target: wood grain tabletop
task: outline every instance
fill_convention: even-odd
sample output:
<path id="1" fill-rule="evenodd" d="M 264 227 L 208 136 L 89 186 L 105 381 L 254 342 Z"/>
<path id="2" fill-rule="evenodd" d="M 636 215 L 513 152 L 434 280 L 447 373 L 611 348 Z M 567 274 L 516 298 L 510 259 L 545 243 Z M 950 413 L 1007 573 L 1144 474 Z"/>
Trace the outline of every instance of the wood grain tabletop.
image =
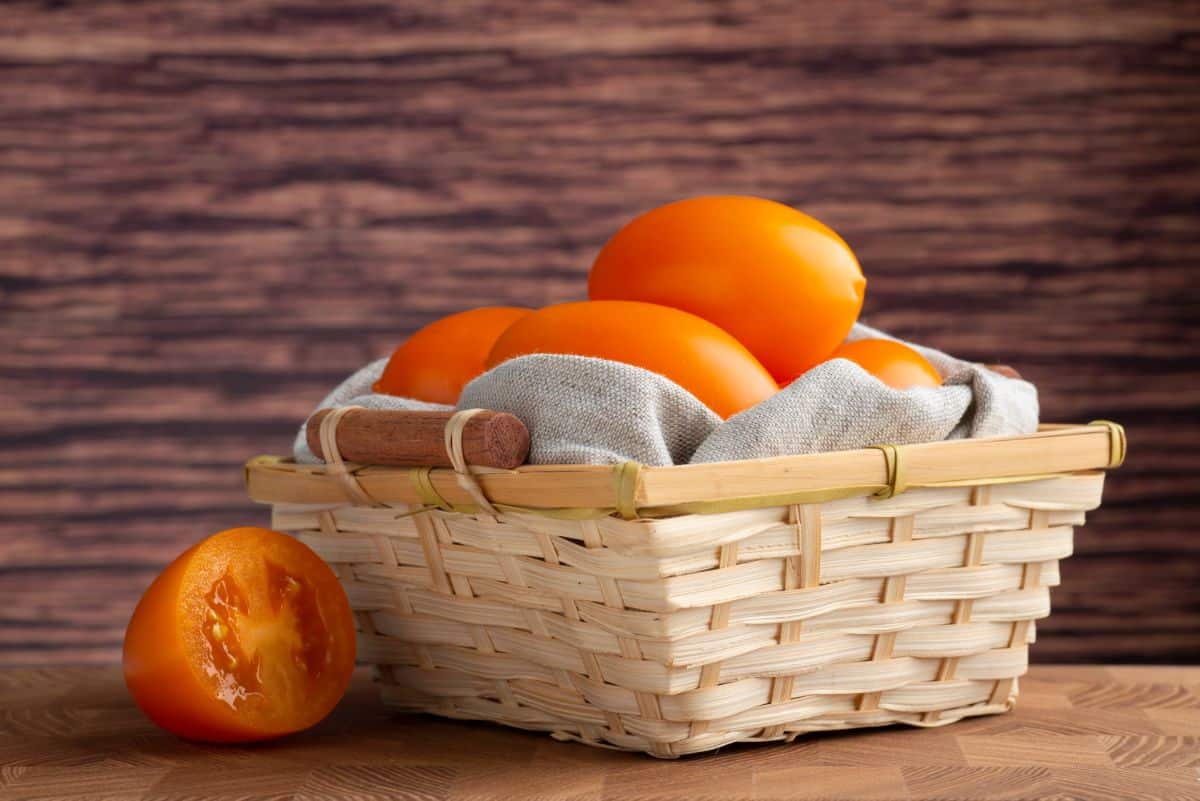
<path id="1" fill-rule="evenodd" d="M 1129 460 L 1107 483 L 1105 504 L 1079 534 L 1033 660 L 1119 662 L 1200 662 L 1200 538 L 1194 535 L 1200 483 L 1200 225 L 1200 0 L 1035 2 L 1024 0 L 706 0 L 429 2 L 362 0 L 94 0 L 6 3 L 0 15 L 0 610 L 0 664 L 112 662 L 134 603 L 156 573 L 187 546 L 225 527 L 265 524 L 267 514 L 244 496 L 241 465 L 249 456 L 286 451 L 296 427 L 332 385 L 436 317 L 480 304 L 540 305 L 583 298 L 588 267 L 604 240 L 635 213 L 684 196 L 721 192 L 765 195 L 804 209 L 843 234 L 869 277 L 865 321 L 971 359 L 1012 364 L 1037 384 L 1047 421 L 1119 420 L 1129 431 Z"/>
<path id="2" fill-rule="evenodd" d="M 594 801 L 780 799 L 1115 799 L 1200 799 L 1200 667 L 1035 666 L 1023 680 L 1016 711 L 931 729 L 895 728 L 806 736 L 790 744 L 739 745 L 711 754 L 672 761 L 554 741 L 546 735 L 424 716 L 390 717 L 379 703 L 367 672 L 360 670 L 347 697 L 328 719 L 309 732 L 277 742 L 249 747 L 218 747 L 183 742 L 154 728 L 131 703 L 115 667 L 0 670 L 0 801 L 51 799 L 272 799 L 530 799 Z"/>

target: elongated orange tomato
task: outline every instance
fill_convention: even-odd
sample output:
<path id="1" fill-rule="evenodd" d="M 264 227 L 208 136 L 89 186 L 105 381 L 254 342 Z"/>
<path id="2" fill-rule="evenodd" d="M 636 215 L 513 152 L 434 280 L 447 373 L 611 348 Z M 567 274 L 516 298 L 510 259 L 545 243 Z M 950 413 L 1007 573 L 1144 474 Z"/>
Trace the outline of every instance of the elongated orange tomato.
<path id="1" fill-rule="evenodd" d="M 683 386 L 722 417 L 728 417 L 771 396 L 779 389 L 767 371 L 741 343 L 712 323 L 677 309 L 654 304 L 625 301 L 594 301 L 561 304 L 543 308 L 517 321 L 500 336 L 486 361 L 489 368 L 507 359 L 533 353 L 550 353 L 584 355 L 628 363 L 660 374 Z"/>
<path id="2" fill-rule="evenodd" d="M 864 339 L 845 343 L 836 350 L 831 358 L 848 358 L 892 388 L 904 390 L 914 387 L 936 387 L 941 385 L 942 378 L 935 368 L 917 351 L 899 342 L 881 339 Z"/>
<path id="3" fill-rule="evenodd" d="M 756 197 L 716 196 L 682 200 L 645 212 L 617 232 L 598 254 L 589 278 L 589 297 L 594 300 L 630 300 L 657 303 L 682 309 L 717 324 L 744 344 L 782 384 L 828 358 L 850 330 L 861 309 L 866 283 L 852 250 L 834 231 L 808 215 L 782 204 Z"/>
<path id="4" fill-rule="evenodd" d="M 136 607 L 125 636 L 123 661 L 126 683 L 136 703 L 154 723 L 182 737 L 213 742 L 243 742 L 267 739 L 303 730 L 325 717 L 345 693 L 355 663 L 355 629 L 348 601 L 334 573 L 312 550 L 288 535 L 260 528 L 238 528 L 220 532 L 185 551 L 157 577 Z"/>
<path id="5" fill-rule="evenodd" d="M 395 350 L 381 377 L 373 387 L 376 392 L 438 403 L 455 404 L 464 385 L 483 372 L 485 359 L 499 335 L 512 323 L 530 313 L 530 309 L 498 306 L 476 308 L 439 319 L 417 331 Z"/>

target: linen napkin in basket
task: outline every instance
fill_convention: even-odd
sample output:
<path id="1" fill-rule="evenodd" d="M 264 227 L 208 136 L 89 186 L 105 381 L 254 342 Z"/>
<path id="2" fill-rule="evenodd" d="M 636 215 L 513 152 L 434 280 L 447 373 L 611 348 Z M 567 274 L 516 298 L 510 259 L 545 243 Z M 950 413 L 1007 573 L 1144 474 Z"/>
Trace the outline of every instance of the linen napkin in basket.
<path id="1" fill-rule="evenodd" d="M 906 342 L 922 353 L 943 376 L 944 384 L 936 388 L 892 389 L 849 360 L 835 359 L 814 367 L 769 399 L 724 421 L 689 392 L 659 374 L 621 363 L 587 357 L 537 354 L 509 360 L 475 379 L 463 391 L 457 408 L 485 408 L 513 413 L 525 423 L 531 433 L 531 464 L 606 464 L 630 460 L 654 466 L 734 460 L 859 448 L 879 444 L 906 444 L 958 438 L 1025 434 L 1037 430 L 1038 398 L 1032 383 L 1006 377 L 932 349 Z M 324 399 L 318 408 L 354 405 L 377 409 L 449 409 L 453 407 L 372 393 L 371 386 L 381 375 L 387 359 L 380 359 L 355 372 Z M 298 462 L 319 463 L 307 446 L 303 425 L 293 445 Z M 893 337 L 859 323 L 847 339 Z"/>

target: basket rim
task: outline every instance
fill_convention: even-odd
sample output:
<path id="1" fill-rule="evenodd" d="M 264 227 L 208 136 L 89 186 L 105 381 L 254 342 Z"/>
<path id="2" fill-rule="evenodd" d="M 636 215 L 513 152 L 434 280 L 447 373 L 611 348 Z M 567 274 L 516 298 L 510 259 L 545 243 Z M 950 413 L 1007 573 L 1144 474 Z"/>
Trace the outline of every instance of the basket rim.
<path id="1" fill-rule="evenodd" d="M 472 467 L 472 474 L 488 498 L 502 511 L 555 513 L 578 518 L 606 516 L 618 512 L 627 517 L 719 512 L 796 503 L 814 503 L 858 495 L 891 495 L 912 487 L 977 485 L 1041 479 L 1118 467 L 1124 458 L 1125 435 L 1117 423 L 1098 421 L 1087 424 L 1045 424 L 1035 433 L 1017 436 L 965 439 L 737 461 L 658 467 L 635 465 L 528 465 L 510 470 Z M 302 465 L 282 456 L 258 456 L 245 463 L 246 488 L 252 500 L 269 504 L 342 505 L 354 503 L 341 476 L 321 465 Z M 429 506 L 429 487 L 453 511 L 474 511 L 474 501 L 452 469 L 351 465 L 354 480 L 382 506 Z"/>

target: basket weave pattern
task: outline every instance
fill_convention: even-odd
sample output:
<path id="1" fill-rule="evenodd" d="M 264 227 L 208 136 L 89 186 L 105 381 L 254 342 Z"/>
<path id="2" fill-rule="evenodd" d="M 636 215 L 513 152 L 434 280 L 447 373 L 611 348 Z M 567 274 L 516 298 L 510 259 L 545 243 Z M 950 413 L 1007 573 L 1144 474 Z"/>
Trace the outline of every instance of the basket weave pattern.
<path id="1" fill-rule="evenodd" d="M 467 513 L 421 507 L 274 503 L 273 525 L 296 534 L 334 567 L 346 588 L 360 627 L 359 659 L 377 666 L 385 702 L 392 707 L 552 732 L 555 737 L 673 758 L 739 741 L 789 740 L 804 732 L 901 723 L 929 726 L 1008 709 L 1025 666 L 1036 620 L 1049 614 L 1049 588 L 1059 581 L 1058 561 L 1071 553 L 1073 528 L 1099 503 L 1104 474 L 1083 472 L 1030 482 L 918 488 L 886 499 L 864 496 L 712 514 L 682 514 L 655 519 L 569 519 L 523 512 Z"/>

